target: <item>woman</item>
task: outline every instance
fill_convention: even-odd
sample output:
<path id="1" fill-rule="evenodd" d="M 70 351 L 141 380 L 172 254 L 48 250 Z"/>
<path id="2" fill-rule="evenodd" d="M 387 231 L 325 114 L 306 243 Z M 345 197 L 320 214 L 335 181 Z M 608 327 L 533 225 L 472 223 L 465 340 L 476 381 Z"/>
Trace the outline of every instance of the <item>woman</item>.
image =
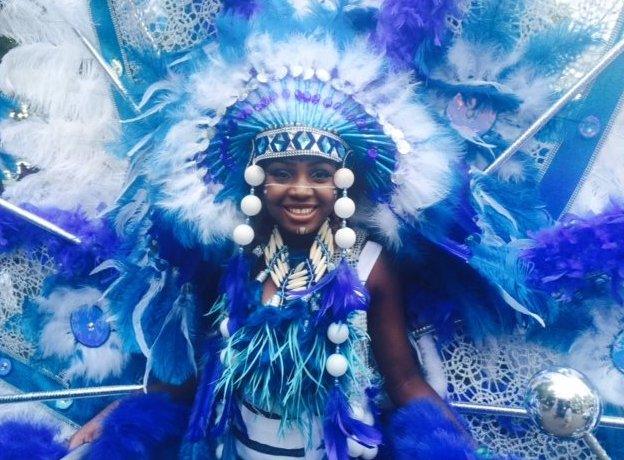
<path id="1" fill-rule="evenodd" d="M 441 201 L 451 192 L 459 149 L 416 99 L 410 74 L 389 71 L 383 60 L 357 32 L 344 27 L 320 39 L 317 33 L 304 37 L 289 32 L 276 40 L 262 25 L 262 11 L 245 27 L 247 40 L 224 44 L 221 48 L 206 48 L 185 78 L 157 84 L 155 92 L 169 90 L 155 112 L 165 114 L 156 131 L 144 137 L 133 158 L 145 161 L 136 168 L 135 184 L 150 181 L 158 207 L 183 244 L 219 245 L 228 230 L 237 247 L 224 275 L 219 298 L 210 310 L 206 350 L 187 437 L 193 441 L 207 440 L 209 455 L 243 459 L 375 457 L 381 444 L 390 445 L 394 459 L 424 457 L 422 446 L 445 442 L 445 453 L 463 458 L 473 454 L 471 443 L 441 400 L 422 379 L 410 352 L 398 279 L 380 245 L 368 240 L 369 234 L 395 252 L 402 251 L 402 240 L 416 231 L 422 210 Z M 152 371 L 172 360 L 166 355 L 156 356 L 169 334 L 143 334 L 139 314 L 131 315 Z M 401 410 L 394 415 L 388 439 L 382 440 L 375 409 L 384 391 Z M 187 288 L 174 303 L 174 309 L 188 301 Z M 175 360 L 176 369 L 193 369 L 193 365 L 181 367 L 186 354 Z M 357 231 L 349 226 L 357 220 Z"/>

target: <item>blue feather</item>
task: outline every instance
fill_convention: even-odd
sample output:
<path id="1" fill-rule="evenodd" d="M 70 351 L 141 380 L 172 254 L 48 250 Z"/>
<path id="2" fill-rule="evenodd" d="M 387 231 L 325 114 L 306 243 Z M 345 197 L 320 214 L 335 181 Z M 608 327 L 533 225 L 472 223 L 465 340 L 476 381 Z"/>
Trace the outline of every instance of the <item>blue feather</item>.
<path id="1" fill-rule="evenodd" d="M 223 366 L 219 358 L 219 352 L 222 347 L 222 340 L 218 339 L 213 339 L 208 341 L 203 358 L 203 363 L 202 375 L 197 389 L 193 406 L 187 431 L 186 438 L 192 442 L 197 442 L 206 436 L 211 421 L 215 414 L 217 399 L 216 391 L 217 383 L 223 370 Z"/>
<path id="2" fill-rule="evenodd" d="M 346 441 L 347 437 L 351 437 L 357 440 L 361 444 L 367 447 L 373 447 L 378 446 L 381 442 L 381 433 L 373 426 L 367 425 L 358 420 L 354 419 L 347 399 L 340 386 L 334 384 L 334 387 L 329 391 L 325 408 L 323 424 L 323 429 L 325 448 L 329 460 L 345 460 L 348 458 Z"/>
<path id="3" fill-rule="evenodd" d="M 153 370 L 155 376 L 161 381 L 178 386 L 197 374 L 193 344 L 194 328 L 195 300 L 192 295 L 190 285 L 185 284 L 166 317 L 161 329 L 150 350 L 150 354 L 147 365 L 149 369 Z"/>
<path id="4" fill-rule="evenodd" d="M 249 255 L 240 250 L 236 255 L 231 258 L 222 281 L 221 287 L 221 291 L 226 297 L 229 304 L 229 308 L 228 312 L 230 333 L 233 333 L 244 324 L 246 318 L 249 310 L 250 301 L 249 290 L 251 265 Z"/>

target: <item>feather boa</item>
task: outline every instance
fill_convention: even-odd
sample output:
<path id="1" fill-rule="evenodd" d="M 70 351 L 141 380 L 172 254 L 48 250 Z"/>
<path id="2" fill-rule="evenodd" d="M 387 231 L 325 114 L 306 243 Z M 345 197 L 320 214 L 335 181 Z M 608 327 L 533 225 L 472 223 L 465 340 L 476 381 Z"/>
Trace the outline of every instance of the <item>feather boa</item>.
<path id="1" fill-rule="evenodd" d="M 432 400 L 424 398 L 413 401 L 408 405 L 397 410 L 393 415 L 387 429 L 393 460 L 411 460 L 415 459 L 432 460 L 436 459 L 457 460 L 476 460 L 478 457 L 475 444 L 470 438 L 466 429 L 462 430 L 449 419 L 440 406 Z M 460 420 L 459 416 L 455 416 Z"/>
<path id="2" fill-rule="evenodd" d="M 82 244 L 74 244 L 24 221 L 18 217 L 5 211 L 0 211 L 0 252 L 8 252 L 18 248 L 24 248 L 30 250 L 45 246 L 52 257 L 56 261 L 59 275 L 69 278 L 75 278 L 85 276 L 97 265 L 112 255 L 119 247 L 119 241 L 113 231 L 104 220 L 89 219 L 81 208 L 74 211 L 65 211 L 57 208 L 39 209 L 25 204 L 23 208 L 45 219 L 78 236 L 81 240 Z"/>
<path id="3" fill-rule="evenodd" d="M 624 206 L 615 203 L 601 214 L 585 217 L 568 215 L 556 227 L 532 234 L 533 246 L 523 252 L 522 257 L 531 264 L 530 281 L 534 287 L 539 288 L 560 300 L 569 301 L 582 293 L 594 295 L 604 290 L 604 286 L 609 286 L 611 295 L 621 304 L 623 300 L 620 292 L 624 275 Z"/>
<path id="4" fill-rule="evenodd" d="M 5 420 L 0 425 L 0 455 L 3 459 L 10 460 L 20 460 L 24 459 L 39 460 L 58 460 L 67 454 L 67 447 L 62 444 L 55 439 L 58 435 L 58 429 L 39 422 L 29 422 L 13 420 Z"/>
<path id="5" fill-rule="evenodd" d="M 132 460 L 140 458 L 170 458 L 173 453 L 170 449 L 176 447 L 183 435 L 187 422 L 188 413 L 187 408 L 173 402 L 168 395 L 155 393 L 136 396 L 132 396 L 121 401 L 118 407 L 113 410 L 104 421 L 102 434 L 93 444 L 87 460 L 106 460 L 112 458 L 122 460 Z"/>
<path id="6" fill-rule="evenodd" d="M 456 0 L 385 0 L 379 12 L 377 27 L 373 40 L 380 48 L 384 49 L 394 65 L 400 68 L 410 68 L 417 65 L 419 58 L 431 48 L 435 48 L 439 53 L 443 41 L 448 33 L 447 16 L 454 16 L 458 18 L 462 16 L 460 1 Z"/>

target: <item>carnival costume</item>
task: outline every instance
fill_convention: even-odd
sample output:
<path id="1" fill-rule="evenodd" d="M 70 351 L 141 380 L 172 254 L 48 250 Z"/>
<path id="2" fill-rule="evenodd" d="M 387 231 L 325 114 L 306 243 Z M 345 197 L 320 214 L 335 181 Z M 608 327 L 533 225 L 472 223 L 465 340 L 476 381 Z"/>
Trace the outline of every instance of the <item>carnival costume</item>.
<path id="1" fill-rule="evenodd" d="M 576 360 L 565 360 L 597 380 L 621 381 L 621 350 L 615 346 L 622 318 L 615 308 L 589 312 L 599 301 L 621 302 L 621 207 L 616 203 L 596 219 L 553 221 L 560 217 L 564 192 L 549 187 L 548 171 L 562 130 L 554 123 L 493 173 L 477 169 L 489 165 L 561 94 L 562 74 L 595 43 L 595 30 L 566 18 L 541 24 L 521 37 L 522 22 L 539 1 L 480 0 L 468 3 L 449 1 L 324 2 L 152 1 L 149 6 L 128 0 L 88 2 L 90 10 L 62 1 L 47 5 L 7 0 L 0 13 L 4 34 L 15 39 L 0 66 L 8 118 L 0 126 L 7 198 L 64 228 L 82 244 L 73 246 L 14 217 L 1 221 L 0 247 L 18 251 L 16 257 L 41 260 L 35 281 L 44 287 L 15 300 L 2 321 L 3 354 L 0 370 L 8 390 L 37 391 L 131 382 L 146 390 L 156 382 L 178 386 L 197 377 L 198 385 L 191 409 L 159 393 L 126 398 L 104 419 L 102 435 L 82 454 L 88 458 L 330 458 L 485 458 L 526 454 L 513 441 L 531 436 L 528 427 L 496 417 L 496 436 L 514 447 L 502 448 L 480 431 L 479 419 L 468 418 L 476 443 L 438 405 L 419 399 L 400 409 L 389 405 L 368 342 L 366 280 L 383 248 L 400 268 L 409 326 L 419 329 L 410 336 L 430 385 L 453 402 L 493 404 L 490 396 L 512 391 L 513 383 L 487 383 L 502 371 L 489 362 L 478 368 L 477 389 L 452 358 L 475 344 L 475 351 L 509 335 L 563 353 L 573 349 Z M 336 165 L 334 215 L 319 228 L 308 251 L 293 250 L 266 216 L 261 193 L 268 187 L 264 167 L 274 160 L 314 158 Z M 64 398 L 50 405 L 63 416 L 61 425 L 41 409 L 34 424 L 13 415 L 0 425 L 0 445 L 9 455 L 59 459 L 66 451 L 54 429 L 62 428 L 64 435 L 90 419 L 108 400 Z M 40 64 L 53 83 L 17 79 L 17 69 Z M 608 384 L 599 385 L 602 398 L 618 411 L 624 398 Z M 567 302 L 581 298 L 583 329 L 569 319 Z M 262 300 L 264 282 L 270 279 L 278 290 L 267 302 Z M 34 454 L 14 446 L 10 439 L 32 439 Z M 48 192 L 53 177 L 67 177 L 57 196 Z M 569 334 L 553 345 L 547 336 L 551 329 Z M 592 120 L 584 119 L 583 139 L 591 139 Z M 594 372 L 588 360 L 615 362 Z M 520 374 L 520 360 L 499 366 Z M 78 83 L 66 85 L 67 68 L 74 72 Z M 95 20 L 93 28 L 80 20 L 89 12 Z M 30 30 L 33 19 L 48 26 Z M 537 192 L 546 194 L 546 209 Z"/>

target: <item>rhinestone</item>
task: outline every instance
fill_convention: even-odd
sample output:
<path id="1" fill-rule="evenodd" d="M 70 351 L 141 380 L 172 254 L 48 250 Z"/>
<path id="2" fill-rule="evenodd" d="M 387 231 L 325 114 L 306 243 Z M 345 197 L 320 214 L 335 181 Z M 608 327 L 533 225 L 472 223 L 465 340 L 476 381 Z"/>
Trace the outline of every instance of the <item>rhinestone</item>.
<path id="1" fill-rule="evenodd" d="M 262 72 L 256 76 L 257 81 L 264 84 L 268 82 L 268 76 L 266 73 Z"/>
<path id="2" fill-rule="evenodd" d="M 600 119 L 593 115 L 591 115 L 584 118 L 579 124 L 578 129 L 581 136 L 587 139 L 590 139 L 595 137 L 600 133 L 601 127 Z"/>
<path id="3" fill-rule="evenodd" d="M 72 406 L 73 402 L 71 399 L 59 399 L 55 400 L 54 405 L 57 409 L 61 410 L 65 410 Z"/>
<path id="4" fill-rule="evenodd" d="M 7 358 L 0 358 L 0 376 L 4 376 L 8 375 L 11 371 L 12 367 L 12 365 L 11 361 Z"/>
<path id="5" fill-rule="evenodd" d="M 275 136 L 271 142 L 271 146 L 274 151 L 281 152 L 285 151 L 289 147 L 290 141 L 288 134 L 283 132 L 275 135 Z"/>
<path id="6" fill-rule="evenodd" d="M 336 146 L 335 144 L 336 150 L 337 152 L 340 157 L 340 158 L 344 158 L 344 157 L 346 154 L 346 150 L 343 144 L 339 142 L 336 142 Z"/>
<path id="7" fill-rule="evenodd" d="M 314 137 L 310 133 L 303 131 L 296 133 L 293 139 L 293 144 L 297 150 L 308 150 L 314 143 Z"/>
<path id="8" fill-rule="evenodd" d="M 323 135 L 318 139 L 317 144 L 322 152 L 326 154 L 330 154 L 332 152 L 334 145 L 334 141 L 326 136 Z"/>
<path id="9" fill-rule="evenodd" d="M 263 136 L 257 139 L 256 139 L 255 143 L 256 153 L 260 155 L 264 154 L 265 153 L 268 146 L 269 141 L 267 136 Z"/>

